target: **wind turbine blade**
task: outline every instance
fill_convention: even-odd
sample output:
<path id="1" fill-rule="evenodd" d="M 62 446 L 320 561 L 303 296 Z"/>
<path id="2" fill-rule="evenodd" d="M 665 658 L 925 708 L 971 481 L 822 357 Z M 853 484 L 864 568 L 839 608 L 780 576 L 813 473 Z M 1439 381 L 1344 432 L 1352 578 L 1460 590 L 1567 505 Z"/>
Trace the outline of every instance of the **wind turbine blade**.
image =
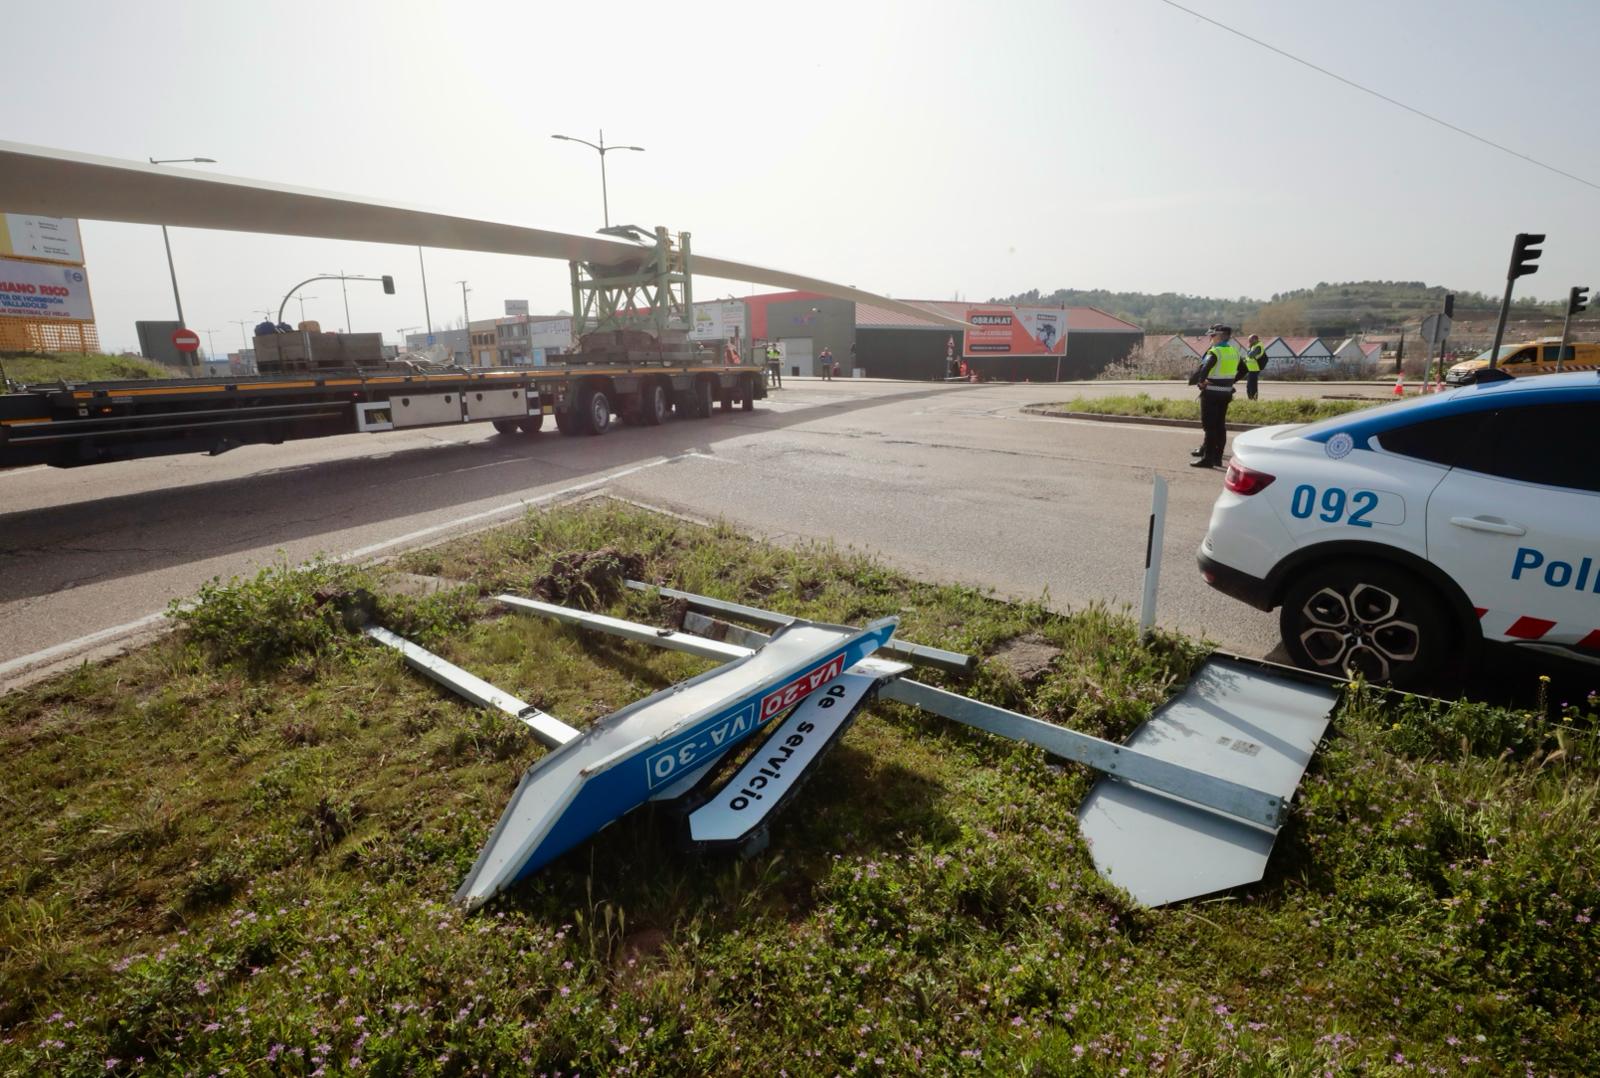
<path id="1" fill-rule="evenodd" d="M 641 249 L 632 243 L 457 216 L 335 193 L 0 141 L 0 206 L 4 212 L 420 246 L 612 264 L 636 260 Z M 865 302 L 906 314 L 959 326 L 964 323 L 927 309 L 818 279 L 696 255 L 692 266 L 697 273 Z"/>

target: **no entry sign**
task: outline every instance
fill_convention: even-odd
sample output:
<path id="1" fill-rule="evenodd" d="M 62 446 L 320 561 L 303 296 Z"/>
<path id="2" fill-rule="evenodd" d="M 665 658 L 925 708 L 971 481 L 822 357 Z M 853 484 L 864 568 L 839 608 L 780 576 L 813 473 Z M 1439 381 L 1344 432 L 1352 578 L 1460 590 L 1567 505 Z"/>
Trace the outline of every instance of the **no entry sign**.
<path id="1" fill-rule="evenodd" d="M 200 339 L 196 331 L 180 328 L 172 333 L 171 339 L 173 344 L 180 352 L 193 352 L 199 349 Z"/>

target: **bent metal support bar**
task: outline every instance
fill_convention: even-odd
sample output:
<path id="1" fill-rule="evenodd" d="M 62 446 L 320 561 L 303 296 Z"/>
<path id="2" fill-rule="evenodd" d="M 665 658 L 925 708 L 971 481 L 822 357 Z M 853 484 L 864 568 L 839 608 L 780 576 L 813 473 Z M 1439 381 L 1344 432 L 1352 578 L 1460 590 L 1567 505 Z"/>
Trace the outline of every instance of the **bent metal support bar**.
<path id="1" fill-rule="evenodd" d="M 408 640 L 380 627 L 371 626 L 364 631 L 368 637 L 398 652 L 409 666 L 480 707 L 497 710 L 524 723 L 541 743 L 553 749 L 577 738 L 579 731 Z"/>
<path id="2" fill-rule="evenodd" d="M 664 597 L 686 601 L 691 608 L 710 613 L 739 618 L 767 628 L 780 628 L 797 619 L 792 616 L 665 587 L 661 587 L 630 579 L 625 582 L 629 589 L 647 592 L 657 592 Z M 961 674 L 969 673 L 976 665 L 976 657 L 900 640 L 891 640 L 882 650 L 899 658 Z"/>

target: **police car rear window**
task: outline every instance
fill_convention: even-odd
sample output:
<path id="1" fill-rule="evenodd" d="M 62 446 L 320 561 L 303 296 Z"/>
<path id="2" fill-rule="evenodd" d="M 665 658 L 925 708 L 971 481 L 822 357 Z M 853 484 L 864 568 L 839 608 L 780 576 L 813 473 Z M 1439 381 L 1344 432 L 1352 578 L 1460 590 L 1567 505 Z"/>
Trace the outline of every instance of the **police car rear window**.
<path id="1" fill-rule="evenodd" d="M 1505 479 L 1600 493 L 1600 402 L 1569 402 L 1526 405 L 1490 411 L 1447 415 L 1383 432 L 1377 439 L 1383 450 L 1449 467 L 1455 467 Z"/>
<path id="2" fill-rule="evenodd" d="M 1484 412 L 1462 413 L 1458 412 L 1385 431 L 1378 438 L 1379 445 L 1387 451 L 1449 467 L 1458 466 L 1464 454 L 1479 438 L 1483 427 L 1492 413 Z"/>

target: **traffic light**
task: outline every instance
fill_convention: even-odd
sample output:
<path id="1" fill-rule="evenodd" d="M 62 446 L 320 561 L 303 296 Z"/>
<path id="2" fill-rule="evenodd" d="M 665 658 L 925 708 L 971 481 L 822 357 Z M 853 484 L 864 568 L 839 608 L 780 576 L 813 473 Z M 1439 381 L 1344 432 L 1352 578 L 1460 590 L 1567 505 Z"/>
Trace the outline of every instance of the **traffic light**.
<path id="1" fill-rule="evenodd" d="M 394 278 L 389 275 L 383 275 L 381 279 L 384 293 L 390 295 L 395 294 Z"/>
<path id="2" fill-rule="evenodd" d="M 1508 276 L 1508 281 L 1537 272 L 1537 262 L 1542 254 L 1542 249 L 1538 246 L 1546 240 L 1545 234 L 1518 233 L 1515 238 Z"/>
<path id="3" fill-rule="evenodd" d="M 1588 295 L 1589 289 L 1585 287 L 1572 287 L 1569 293 L 1568 315 L 1575 315 L 1585 310 L 1588 304 Z"/>
<path id="4" fill-rule="evenodd" d="M 1446 318 L 1452 318 L 1455 298 L 1455 294 L 1447 294 L 1444 300 L 1443 312 Z"/>

